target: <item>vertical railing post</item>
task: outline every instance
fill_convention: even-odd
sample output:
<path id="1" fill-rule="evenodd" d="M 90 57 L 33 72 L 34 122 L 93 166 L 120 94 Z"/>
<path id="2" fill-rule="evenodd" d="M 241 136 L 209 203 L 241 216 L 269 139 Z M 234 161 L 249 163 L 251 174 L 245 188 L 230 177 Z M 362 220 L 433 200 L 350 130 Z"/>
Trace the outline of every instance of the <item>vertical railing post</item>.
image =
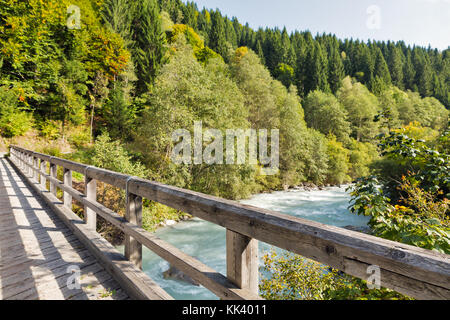
<path id="1" fill-rule="evenodd" d="M 227 229 L 226 234 L 227 269 L 227 278 L 240 288 L 247 289 L 256 294 L 259 294 L 259 288 L 258 251 L 258 241 L 243 235 Z"/>
<path id="2" fill-rule="evenodd" d="M 50 162 L 50 175 L 51 177 L 56 179 L 57 177 L 57 165 L 54 164 Z M 50 193 L 56 196 L 57 194 L 57 190 L 56 185 L 54 182 L 50 181 Z"/>
<path id="3" fill-rule="evenodd" d="M 35 181 L 38 182 L 39 182 L 39 175 L 38 171 L 35 171 L 38 170 L 39 169 L 39 165 L 38 158 L 35 156 L 33 156 L 33 167 L 35 170 L 33 170 L 33 176 Z"/>
<path id="4" fill-rule="evenodd" d="M 125 217 L 127 221 L 138 226 L 138 227 L 142 227 L 142 197 L 127 192 L 126 216 Z M 138 268 L 142 270 L 142 245 L 135 239 L 128 235 L 125 235 L 125 257 L 130 261 L 135 264 Z"/>
<path id="5" fill-rule="evenodd" d="M 43 189 L 47 190 L 47 186 L 46 184 L 47 180 L 45 176 L 41 174 L 40 177 L 40 184 Z M 45 160 L 41 159 L 40 164 L 40 170 L 41 172 L 46 173 L 47 168 Z"/>
<path id="6" fill-rule="evenodd" d="M 89 200 L 96 201 L 97 195 L 97 182 L 96 180 L 89 177 L 87 172 L 86 170 L 85 179 L 85 193 L 87 200 Z M 84 217 L 86 225 L 91 229 L 91 230 L 96 231 L 97 218 L 95 211 L 94 211 L 86 206 L 84 208 L 85 217 Z"/>
<path id="7" fill-rule="evenodd" d="M 26 154 L 26 171 L 28 176 L 30 176 L 31 172 L 30 166 L 29 166 L 31 161 L 30 160 L 30 155 L 28 154 Z"/>
<path id="8" fill-rule="evenodd" d="M 28 154 L 28 174 L 30 178 L 33 178 L 33 169 L 32 171 L 33 158 L 31 154 Z"/>
<path id="9" fill-rule="evenodd" d="M 20 151 L 18 155 L 19 161 L 19 167 L 22 171 L 23 167 L 23 153 Z"/>
<path id="10" fill-rule="evenodd" d="M 72 172 L 70 169 L 64 168 L 64 185 L 70 187 L 72 187 Z M 72 197 L 68 192 L 64 191 L 63 201 L 65 206 L 72 210 Z"/>

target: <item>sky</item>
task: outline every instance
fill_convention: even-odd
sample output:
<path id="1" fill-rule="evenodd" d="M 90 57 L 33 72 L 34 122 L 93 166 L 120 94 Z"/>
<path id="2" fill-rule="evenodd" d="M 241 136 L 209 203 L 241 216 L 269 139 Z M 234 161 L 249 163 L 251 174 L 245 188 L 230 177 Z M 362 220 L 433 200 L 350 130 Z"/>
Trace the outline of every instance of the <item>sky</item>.
<path id="1" fill-rule="evenodd" d="M 298 31 L 310 30 L 314 35 L 318 32 L 332 33 L 342 39 L 347 38 L 360 39 L 365 41 L 369 39 L 382 40 L 404 41 L 408 44 L 437 48 L 441 50 L 447 49 L 450 45 L 450 0 L 195 0 L 200 10 L 204 7 L 211 9 L 219 8 L 222 13 L 231 17 L 236 16 L 242 24 L 249 23 L 250 27 L 256 29 L 260 27 L 286 27 L 288 31 L 300 30 Z"/>

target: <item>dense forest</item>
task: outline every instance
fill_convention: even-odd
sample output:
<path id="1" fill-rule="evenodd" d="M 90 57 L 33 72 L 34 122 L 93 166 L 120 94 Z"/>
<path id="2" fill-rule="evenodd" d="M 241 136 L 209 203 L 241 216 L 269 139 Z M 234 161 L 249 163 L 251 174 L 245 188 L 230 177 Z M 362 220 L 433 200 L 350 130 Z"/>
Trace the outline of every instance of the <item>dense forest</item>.
<path id="1" fill-rule="evenodd" d="M 354 212 L 372 217 L 370 224 L 374 235 L 446 253 L 450 250 L 448 210 L 449 186 L 448 128 L 450 100 L 450 51 L 407 45 L 403 42 L 383 42 L 340 39 L 331 34 L 313 35 L 309 31 L 288 33 L 285 29 L 253 29 L 221 14 L 219 10 L 199 10 L 195 3 L 176 0 L 0 0 L 0 149 L 7 151 L 8 144 L 16 144 L 41 152 L 230 199 L 241 199 L 258 192 L 283 189 L 311 182 L 319 186 L 357 181 L 352 192 Z M 280 170 L 276 176 L 261 174 L 262 164 L 239 165 L 175 164 L 169 156 L 174 148 L 173 131 L 179 128 L 193 131 L 195 121 L 202 121 L 204 127 L 223 131 L 236 128 L 280 129 Z M 355 285 L 360 291 L 350 290 L 348 283 L 330 273 L 326 290 L 314 283 L 322 298 L 350 298 L 368 294 L 359 282 Z M 167 218 L 178 219 L 184 215 L 154 203 L 145 203 L 144 228 L 151 229 Z M 100 184 L 99 201 L 123 214 L 123 193 Z M 276 290 L 280 284 L 267 281 L 262 286 L 266 298 L 299 298 Z M 285 267 L 280 273 L 287 291 L 299 283 Z M 295 257 L 290 260 L 292 268 L 305 267 L 304 261 Z M 393 293 L 382 291 L 373 295 L 385 298 Z M 313 273 L 324 274 L 320 267 L 308 269 Z M 276 258 L 266 256 L 267 269 Z M 75 187 L 83 178 L 74 175 Z"/>
<path id="2" fill-rule="evenodd" d="M 125 153 L 145 166 L 147 177 L 175 185 L 230 198 L 241 198 L 255 192 L 292 186 L 308 181 L 318 184 L 339 184 L 369 174 L 369 165 L 378 157 L 374 137 L 378 134 L 416 121 L 416 125 L 430 128 L 435 135 L 447 125 L 450 59 L 448 51 L 406 47 L 403 43 L 366 43 L 350 40 L 342 41 L 331 35 L 312 36 L 309 32 L 288 33 L 277 29 L 254 30 L 222 15 L 218 10 L 198 10 L 194 3 L 146 0 L 138 1 L 116 0 L 94 1 L 24 1 L 2 0 L 0 8 L 1 33 L 0 94 L 2 103 L 0 125 L 4 137 L 24 136 L 31 129 L 47 143 L 45 152 L 69 153 L 86 147 L 102 134 L 121 142 Z M 240 166 L 174 165 L 167 156 L 173 147 L 172 132 L 175 128 L 192 128 L 194 120 L 202 120 L 205 126 L 221 130 L 229 128 L 280 128 L 280 174 L 273 177 L 261 176 L 259 168 L 246 165 Z M 79 7 L 79 16 L 66 8 L 74 4 Z M 80 160 L 90 161 L 91 157 L 78 152 Z M 78 18 L 81 28 L 70 28 Z"/>

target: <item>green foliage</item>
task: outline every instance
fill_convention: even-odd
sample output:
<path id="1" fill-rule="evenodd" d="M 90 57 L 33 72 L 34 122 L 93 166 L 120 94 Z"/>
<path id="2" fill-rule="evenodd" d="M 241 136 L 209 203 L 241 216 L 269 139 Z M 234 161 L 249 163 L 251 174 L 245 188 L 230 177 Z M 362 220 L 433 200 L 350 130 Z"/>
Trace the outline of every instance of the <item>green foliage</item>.
<path id="1" fill-rule="evenodd" d="M 254 187 L 254 169 L 245 165 L 240 166 L 214 165 L 175 165 L 170 158 L 174 143 L 172 139 L 172 132 L 177 129 L 187 129 L 193 137 L 194 121 L 203 120 L 203 128 L 212 128 L 224 131 L 229 128 L 245 128 L 249 126 L 246 120 L 247 112 L 243 105 L 243 98 L 236 86 L 224 71 L 224 64 L 222 60 L 214 59 L 204 67 L 195 59 L 191 48 L 177 44 L 176 50 L 169 63 L 163 67 L 161 74 L 157 77 L 152 94 L 149 98 L 148 106 L 144 112 L 138 126 L 134 146 L 141 155 L 146 164 L 155 174 L 156 179 L 163 182 L 212 194 L 233 198 L 239 198 L 250 194 Z"/>
<path id="2" fill-rule="evenodd" d="M 381 300 L 388 300 L 409 299 L 389 289 L 369 289 L 365 281 L 343 274 L 336 270 L 316 262 L 291 253 L 286 253 L 278 255 L 273 251 L 263 256 L 263 265 L 261 270 L 264 277 L 260 284 L 260 288 L 261 296 L 268 300 Z"/>
<path id="3" fill-rule="evenodd" d="M 446 213 L 448 212 L 450 203 L 447 199 L 439 200 L 435 193 L 429 192 L 419 188 L 417 182 L 412 183 L 404 176 L 403 183 L 399 188 L 407 194 L 401 201 L 407 206 L 397 205 L 392 205 L 390 199 L 385 196 L 380 186 L 380 182 L 377 178 L 372 176 L 358 181 L 352 188 L 352 204 L 351 211 L 361 215 L 370 216 L 369 224 L 374 234 L 387 239 L 412 245 L 427 249 L 449 254 L 450 252 L 450 222 Z"/>
<path id="4" fill-rule="evenodd" d="M 327 151 L 328 159 L 328 164 L 327 183 L 336 184 L 340 184 L 351 181 L 351 179 L 348 174 L 350 168 L 349 157 L 349 151 L 345 148 L 341 142 L 336 141 L 336 137 L 332 136 L 328 136 L 328 141 Z"/>
<path id="5" fill-rule="evenodd" d="M 41 126 L 41 134 L 46 138 L 50 140 L 54 140 L 60 137 L 60 131 L 61 126 L 59 122 L 51 120 L 46 120 Z"/>
<path id="6" fill-rule="evenodd" d="M 32 127 L 33 123 L 33 119 L 32 114 L 25 111 L 26 107 L 25 100 L 22 89 L 9 89 L 5 86 L 0 86 L 0 131 L 3 137 L 13 137 L 22 135 Z"/>
<path id="7" fill-rule="evenodd" d="M 419 94 L 408 91 L 401 99 L 398 104 L 399 117 L 405 125 L 415 121 L 417 121 L 425 126 L 440 130 L 446 126 L 448 122 L 449 112 L 439 101 L 434 98 L 421 98 Z"/>
<path id="8" fill-rule="evenodd" d="M 347 141 L 351 131 L 350 124 L 347 120 L 348 114 L 344 107 L 339 102 L 333 94 L 329 93 L 324 93 L 320 91 L 312 91 L 304 100 L 305 119 L 308 124 L 308 126 L 317 130 L 326 135 L 331 134 L 337 137 L 339 141 Z"/>
<path id="9" fill-rule="evenodd" d="M 121 144 L 120 141 L 112 141 L 108 133 L 104 133 L 98 137 L 94 145 L 93 155 L 91 163 L 95 166 L 106 169 L 130 175 L 144 178 L 149 177 L 149 172 L 143 165 L 138 162 L 133 162 L 130 156 Z"/>
<path id="10" fill-rule="evenodd" d="M 102 72 L 111 79 L 122 71 L 128 60 L 128 53 L 124 51 L 122 39 L 102 26 L 99 17 L 99 7 L 95 1 L 87 0 L 68 1 L 52 0 L 44 1 L 34 0 L 26 1 L 0 1 L 0 49 L 2 53 L 0 72 L 3 83 L 21 83 L 16 87 L 27 88 L 21 97 L 38 120 L 63 120 L 63 129 L 67 121 L 77 124 L 83 123 L 85 119 L 84 112 L 89 95 L 90 82 L 98 72 Z M 67 24 L 67 8 L 72 4 L 78 6 L 81 12 L 81 29 L 68 29 Z M 14 120 L 17 124 L 26 122 L 23 114 L 16 114 Z"/>
<path id="11" fill-rule="evenodd" d="M 351 139 L 347 146 L 349 150 L 349 155 L 350 169 L 349 174 L 352 179 L 363 177 L 370 175 L 371 171 L 371 166 L 373 162 L 379 159 L 379 155 L 376 146 L 370 143 L 365 143 L 359 142 L 354 139 Z"/>
<path id="12" fill-rule="evenodd" d="M 274 74 L 276 78 L 280 81 L 288 88 L 293 84 L 294 80 L 294 69 L 290 66 L 286 64 L 282 63 L 280 64 L 279 64 Z"/>
<path id="13" fill-rule="evenodd" d="M 380 146 L 382 153 L 387 159 L 396 163 L 404 169 L 397 172 L 394 177 L 383 177 L 390 194 L 393 198 L 399 198 L 396 194 L 396 189 L 399 185 L 400 177 L 406 174 L 410 175 L 414 182 L 419 183 L 419 186 L 425 190 L 435 193 L 440 192 L 447 197 L 450 197 L 450 179 L 448 174 L 450 170 L 450 158 L 447 150 L 441 153 L 428 146 L 424 140 L 418 140 L 408 137 L 405 133 L 405 129 L 392 132 L 387 136 L 381 138 Z"/>
<path id="14" fill-rule="evenodd" d="M 136 115 L 135 107 L 131 103 L 131 99 L 127 93 L 122 82 L 118 82 L 110 91 L 103 107 L 100 112 L 104 123 L 111 138 L 125 141 L 132 135 L 132 131 Z"/>
<path id="15" fill-rule="evenodd" d="M 365 86 L 359 83 L 352 83 L 351 79 L 345 78 L 343 81 L 343 85 L 338 93 L 339 102 L 344 106 L 348 114 L 348 120 L 351 122 L 353 131 L 353 137 L 360 141 L 369 141 L 373 139 L 376 134 L 377 127 L 373 120 L 379 111 L 379 107 L 377 99 Z"/>
<path id="16" fill-rule="evenodd" d="M 450 250 L 450 227 L 448 214 L 450 204 L 448 199 L 450 182 L 449 175 L 449 159 L 448 150 L 443 149 L 442 153 L 428 146 L 424 140 L 418 140 L 409 137 L 405 134 L 408 128 L 391 132 L 388 136 L 383 136 L 379 145 L 386 163 L 392 170 L 377 170 L 377 176 L 372 176 L 359 180 L 352 189 L 352 212 L 371 217 L 369 224 L 376 235 L 381 237 L 448 254 Z M 437 143 L 444 142 L 447 132 L 445 132 Z"/>
<path id="17" fill-rule="evenodd" d="M 166 47 L 165 46 L 166 38 L 161 26 L 161 21 L 158 4 L 156 0 L 139 0 L 133 7 L 132 25 L 133 43 L 133 59 L 138 80 L 136 90 L 139 95 L 148 91 L 165 60 Z"/>

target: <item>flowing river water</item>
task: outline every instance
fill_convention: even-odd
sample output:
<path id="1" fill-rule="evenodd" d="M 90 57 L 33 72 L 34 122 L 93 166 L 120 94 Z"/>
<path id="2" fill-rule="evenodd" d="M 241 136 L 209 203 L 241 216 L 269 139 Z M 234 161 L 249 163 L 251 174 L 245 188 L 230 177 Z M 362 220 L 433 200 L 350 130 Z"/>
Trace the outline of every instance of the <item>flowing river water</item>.
<path id="1" fill-rule="evenodd" d="M 272 210 L 326 224 L 342 227 L 350 226 L 359 227 L 367 226 L 368 218 L 355 215 L 348 211 L 350 197 L 343 187 L 330 187 L 323 190 L 306 191 L 302 190 L 295 190 L 255 195 L 251 199 L 242 201 L 241 203 Z M 226 271 L 225 229 L 214 224 L 196 218 L 192 220 L 181 222 L 173 226 L 162 228 L 155 232 L 157 236 L 216 270 L 225 275 Z M 218 298 L 202 286 L 195 286 L 178 280 L 164 279 L 163 272 L 169 269 L 169 264 L 144 247 L 143 252 L 143 270 L 166 291 L 176 299 L 187 300 L 212 300 Z M 261 256 L 273 247 L 261 242 L 259 248 Z"/>

